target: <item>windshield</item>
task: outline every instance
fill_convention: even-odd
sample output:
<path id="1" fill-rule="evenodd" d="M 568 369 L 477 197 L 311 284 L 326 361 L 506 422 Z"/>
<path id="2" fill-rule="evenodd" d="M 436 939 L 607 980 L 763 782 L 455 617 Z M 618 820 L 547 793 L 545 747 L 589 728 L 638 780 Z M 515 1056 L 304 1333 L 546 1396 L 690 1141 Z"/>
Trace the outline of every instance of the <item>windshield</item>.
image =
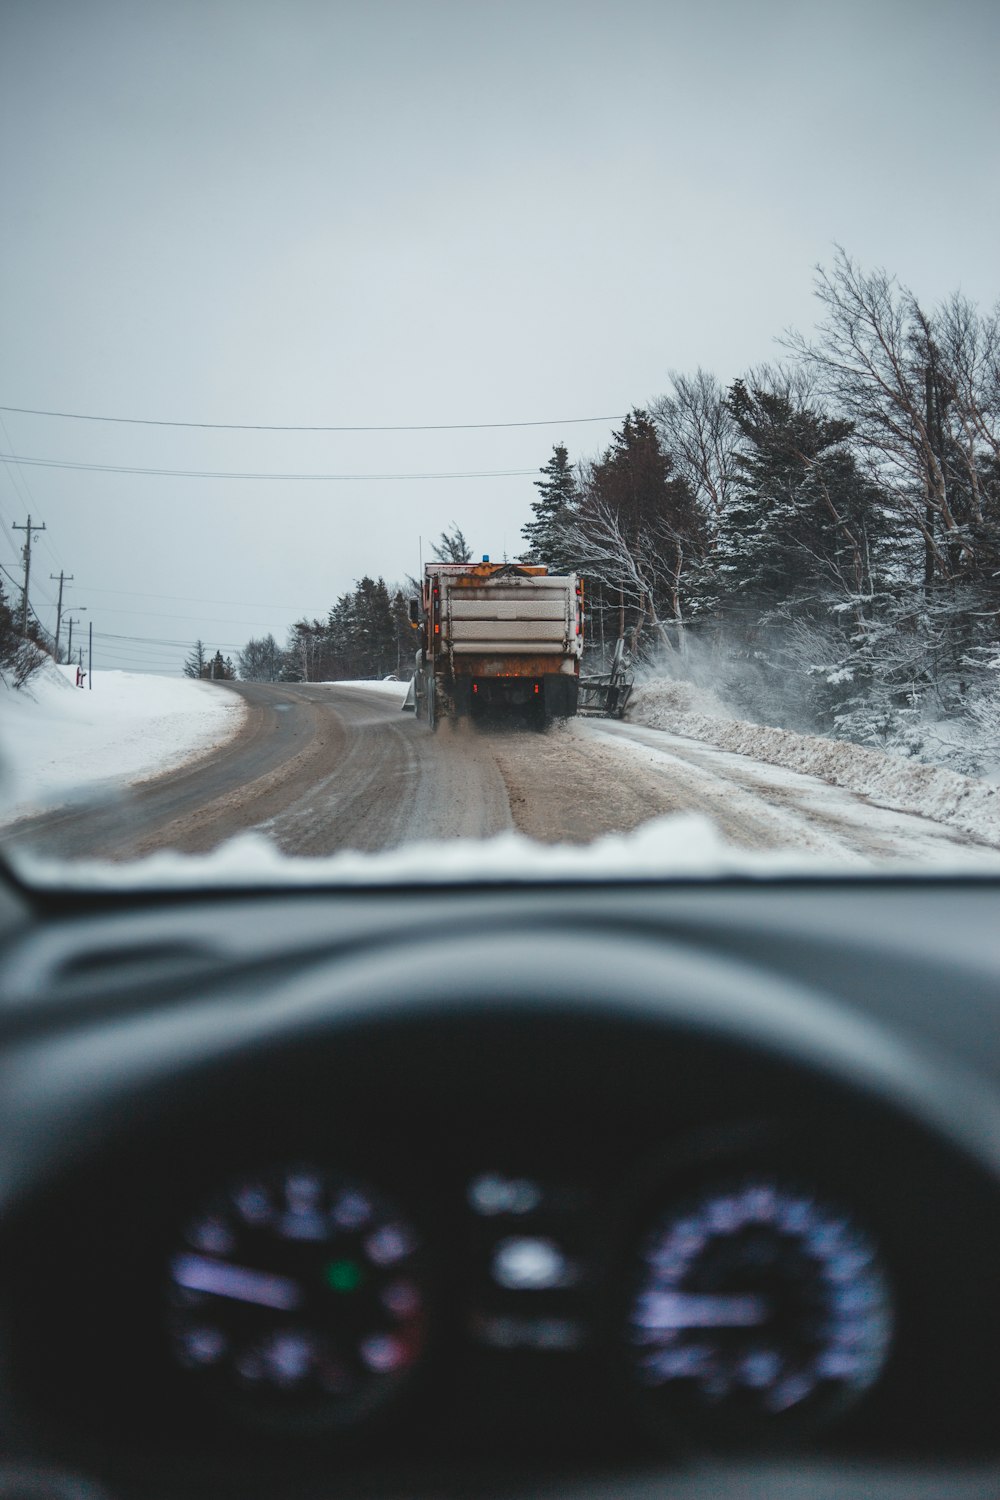
<path id="1" fill-rule="evenodd" d="M 0 420 L 0 842 L 30 880 L 84 883 L 647 876 L 996 869 L 1000 845 L 1000 322 L 996 177 L 998 12 L 994 6 L 719 4 L 417 3 L 158 6 L 13 0 L 0 15 L 0 107 L 6 144 Z"/>

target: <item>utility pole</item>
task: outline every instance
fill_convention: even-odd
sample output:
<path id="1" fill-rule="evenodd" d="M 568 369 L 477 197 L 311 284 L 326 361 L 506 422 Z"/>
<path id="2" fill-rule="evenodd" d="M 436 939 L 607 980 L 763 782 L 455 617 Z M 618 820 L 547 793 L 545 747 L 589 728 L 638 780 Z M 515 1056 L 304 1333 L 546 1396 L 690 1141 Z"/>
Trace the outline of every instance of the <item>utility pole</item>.
<path id="1" fill-rule="evenodd" d="M 31 551 L 32 534 L 46 530 L 45 523 L 32 525 L 30 513 L 24 526 L 14 523 L 13 529 L 26 531 L 26 539 L 22 554 L 24 559 L 24 580 L 21 615 L 21 637 L 27 637 Z"/>
<path id="2" fill-rule="evenodd" d="M 76 620 L 70 617 L 67 622 L 69 627 L 68 648 L 68 657 L 71 664 L 72 662 L 72 641 L 73 625 L 81 623 L 78 619 Z M 78 607 L 81 613 L 86 611 L 87 607 Z"/>
<path id="3" fill-rule="evenodd" d="M 59 588 L 57 608 L 57 620 L 55 636 L 55 660 L 59 661 L 59 646 L 62 611 L 63 590 L 65 581 L 73 581 L 75 575 L 66 575 L 62 570 L 58 576 Z M 56 575 L 49 574 L 51 580 L 55 581 Z"/>
<path id="4" fill-rule="evenodd" d="M 91 617 L 88 623 L 88 672 L 87 676 L 88 690 L 92 690 L 93 684 L 93 656 L 92 652 L 93 638 L 93 623 Z"/>

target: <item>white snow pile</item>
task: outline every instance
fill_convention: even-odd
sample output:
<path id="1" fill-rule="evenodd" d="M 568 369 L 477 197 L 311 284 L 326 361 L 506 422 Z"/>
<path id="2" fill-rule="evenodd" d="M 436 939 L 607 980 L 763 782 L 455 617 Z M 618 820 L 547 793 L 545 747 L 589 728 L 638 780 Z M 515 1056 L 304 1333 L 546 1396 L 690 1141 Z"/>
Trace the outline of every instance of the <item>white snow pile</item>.
<path id="1" fill-rule="evenodd" d="M 93 688 L 76 689 L 74 668 L 47 662 L 20 690 L 0 684 L 0 824 L 93 794 L 97 787 L 133 783 L 174 768 L 219 746 L 239 730 L 246 712 L 241 699 L 218 684 L 120 671 L 97 671 Z"/>
<path id="2" fill-rule="evenodd" d="M 92 889 L 296 886 L 381 886 L 558 881 L 589 882 L 598 880 L 760 878 L 841 873 L 827 860 L 798 851 L 749 851 L 728 843 L 710 819 L 695 813 L 655 818 L 627 835 L 608 835 L 585 846 L 574 844 L 544 845 L 512 831 L 484 840 L 419 841 L 380 853 L 346 851 L 324 858 L 286 856 L 261 833 L 244 833 L 202 856 L 165 851 L 125 864 L 88 861 L 61 862 L 18 852 L 18 871 L 35 885 Z"/>
<path id="3" fill-rule="evenodd" d="M 635 688 L 627 713 L 629 721 L 681 735 L 776 766 L 819 777 L 829 783 L 861 795 L 886 808 L 931 818 L 979 838 L 1000 844 L 1000 786 L 956 773 L 843 741 L 792 732 L 727 717 L 723 706 L 714 696 L 691 683 L 669 679 L 651 679 Z"/>
<path id="4" fill-rule="evenodd" d="M 344 688 L 361 688 L 368 692 L 377 692 L 398 700 L 401 704 L 407 693 L 409 686 L 409 680 L 403 681 L 392 679 L 373 679 L 369 680 L 344 680 L 318 684 L 322 686 L 332 686 Z"/>

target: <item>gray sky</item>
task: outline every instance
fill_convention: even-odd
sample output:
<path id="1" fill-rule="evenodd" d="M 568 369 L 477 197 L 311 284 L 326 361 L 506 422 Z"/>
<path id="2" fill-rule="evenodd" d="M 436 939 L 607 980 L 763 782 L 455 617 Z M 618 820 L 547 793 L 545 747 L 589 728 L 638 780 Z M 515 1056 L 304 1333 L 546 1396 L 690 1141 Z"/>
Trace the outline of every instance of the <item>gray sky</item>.
<path id="1" fill-rule="evenodd" d="M 867 267 L 884 264 L 929 304 L 957 288 L 987 306 L 999 296 L 1000 8 L 993 0 L 736 3 L 407 0 L 160 3 L 0 0 L 0 107 L 4 192 L 0 237 L 0 404 L 191 422 L 354 425 L 506 422 L 621 414 L 663 392 L 670 372 L 705 365 L 726 381 L 775 353 L 774 335 L 813 322 L 812 269 L 839 241 Z M 59 567 L 76 576 L 68 601 L 88 606 L 106 665 L 176 666 L 184 650 L 104 640 L 105 634 L 230 646 L 328 608 L 365 571 L 394 580 L 417 569 L 418 542 L 457 520 L 477 551 L 516 554 L 533 492 L 530 478 L 315 482 L 170 478 L 0 464 L 0 520 L 44 519 L 31 602 L 50 626 Z M 106 465 L 279 473 L 390 474 L 539 468 L 558 440 L 584 458 L 606 446 L 612 423 L 471 432 L 282 434 L 120 426 L 0 413 L 2 452 Z M 17 572 L 14 535 L 0 526 L 0 563 Z"/>

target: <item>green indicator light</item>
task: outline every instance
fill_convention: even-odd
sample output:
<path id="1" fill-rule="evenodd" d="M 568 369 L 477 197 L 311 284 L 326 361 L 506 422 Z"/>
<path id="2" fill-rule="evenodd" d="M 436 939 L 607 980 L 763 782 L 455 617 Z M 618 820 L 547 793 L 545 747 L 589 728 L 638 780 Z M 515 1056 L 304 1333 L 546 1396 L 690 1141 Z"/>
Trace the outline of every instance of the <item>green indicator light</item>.
<path id="1" fill-rule="evenodd" d="M 355 1291 L 360 1285 L 363 1278 L 362 1268 L 356 1262 L 344 1259 L 331 1262 L 327 1265 L 325 1275 L 328 1286 L 335 1291 L 343 1293 L 349 1293 Z"/>

